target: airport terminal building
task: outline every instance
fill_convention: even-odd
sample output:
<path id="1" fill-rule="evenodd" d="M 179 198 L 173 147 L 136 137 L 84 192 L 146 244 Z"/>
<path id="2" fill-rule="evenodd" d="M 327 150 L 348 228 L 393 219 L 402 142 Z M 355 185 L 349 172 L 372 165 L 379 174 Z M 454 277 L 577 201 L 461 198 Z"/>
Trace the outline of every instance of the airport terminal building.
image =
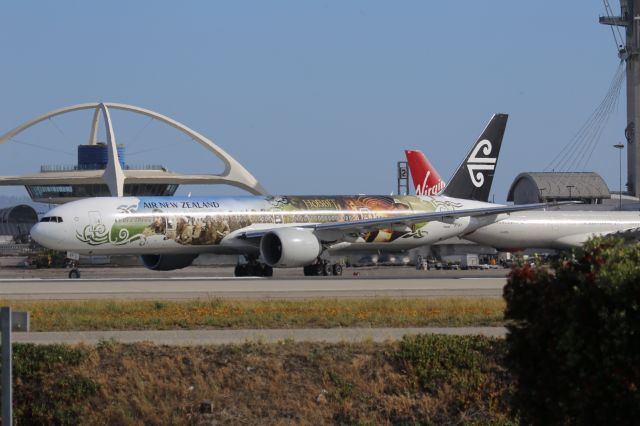
<path id="1" fill-rule="evenodd" d="M 7 142 L 23 131 L 45 120 L 61 115 L 81 110 L 94 110 L 88 144 L 77 145 L 77 164 L 64 166 L 58 165 L 42 165 L 39 173 L 20 176 L 0 176 L 0 186 L 24 186 L 33 201 L 52 204 L 59 204 L 87 197 L 106 196 L 173 196 L 180 184 L 195 184 L 199 185 L 218 184 L 232 185 L 254 194 L 262 194 L 267 193 L 257 180 L 241 164 L 213 142 L 196 131 L 177 121 L 156 112 L 131 105 L 101 102 L 75 105 L 54 110 L 28 121 L 8 132 L 0 137 L 0 144 Z M 204 174 L 186 175 L 173 172 L 162 165 L 146 165 L 138 166 L 127 164 L 125 146 L 117 143 L 109 112 L 111 108 L 143 115 L 164 123 L 188 135 L 192 140 L 202 145 L 225 164 L 225 170 L 219 174 Z M 98 142 L 97 131 L 101 116 L 106 130 L 105 142 Z"/>

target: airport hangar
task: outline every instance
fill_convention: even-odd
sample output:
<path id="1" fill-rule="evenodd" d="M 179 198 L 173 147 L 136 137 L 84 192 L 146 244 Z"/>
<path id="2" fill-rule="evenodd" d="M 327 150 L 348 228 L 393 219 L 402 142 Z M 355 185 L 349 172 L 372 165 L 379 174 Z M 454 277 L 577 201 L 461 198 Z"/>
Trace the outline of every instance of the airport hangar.
<path id="1" fill-rule="evenodd" d="M 154 111 L 126 104 L 105 102 L 96 102 L 73 105 L 54 110 L 32 119 L 13 129 L 0 137 L 0 144 L 7 142 L 23 131 L 44 121 L 61 115 L 83 110 L 94 110 L 88 144 L 78 145 L 78 160 L 76 165 L 60 166 L 42 165 L 39 173 L 20 176 L 0 176 L 0 186 L 24 186 L 33 202 L 59 204 L 87 197 L 104 196 L 172 196 L 181 184 L 199 184 L 203 185 L 222 184 L 231 185 L 257 195 L 266 194 L 266 190 L 241 164 L 209 139 L 178 121 Z M 118 145 L 109 110 L 121 110 L 146 116 L 168 125 L 184 133 L 222 160 L 225 167 L 223 173 L 188 175 L 175 173 L 160 165 L 131 166 L 126 163 L 125 145 Z M 529 172 L 518 175 L 510 188 L 507 200 L 519 204 L 565 200 L 579 200 L 589 205 L 568 208 L 596 210 L 611 210 L 619 208 L 619 202 L 614 203 L 604 180 L 596 173 L 539 173 Z M 38 219 L 34 209 L 26 204 L 0 210 L 0 243 L 23 238 L 25 233 Z M 456 238 L 444 241 L 431 248 L 416 249 L 410 258 L 420 255 L 424 256 L 449 257 L 464 253 L 473 253 L 481 255 L 496 255 L 496 250 Z M 625 196 L 624 209 L 638 209 L 637 199 Z M 104 121 L 105 142 L 99 142 L 97 134 L 101 116 Z"/>

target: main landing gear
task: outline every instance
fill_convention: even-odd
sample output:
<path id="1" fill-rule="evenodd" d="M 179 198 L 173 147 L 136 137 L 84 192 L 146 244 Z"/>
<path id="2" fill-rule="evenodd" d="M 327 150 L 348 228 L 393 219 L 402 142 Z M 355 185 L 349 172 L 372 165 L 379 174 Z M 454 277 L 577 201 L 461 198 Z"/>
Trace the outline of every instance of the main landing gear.
<path id="1" fill-rule="evenodd" d="M 333 264 L 325 260 L 321 260 L 317 263 L 303 267 L 303 271 L 305 276 L 329 276 L 333 275 L 337 276 L 341 276 L 343 271 L 342 269 L 342 265 L 338 264 Z"/>
<path id="2" fill-rule="evenodd" d="M 235 277 L 246 277 L 250 276 L 265 277 L 269 277 L 273 276 L 273 268 L 270 266 L 263 263 L 258 262 L 258 260 L 254 258 L 250 258 L 246 263 L 238 263 L 235 268 L 234 273 Z"/>

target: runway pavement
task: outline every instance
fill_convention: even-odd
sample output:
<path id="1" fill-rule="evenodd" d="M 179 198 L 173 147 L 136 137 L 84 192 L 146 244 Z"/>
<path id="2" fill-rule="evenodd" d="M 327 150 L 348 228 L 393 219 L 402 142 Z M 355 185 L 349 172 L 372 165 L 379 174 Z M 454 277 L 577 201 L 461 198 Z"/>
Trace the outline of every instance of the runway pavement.
<path id="1" fill-rule="evenodd" d="M 367 278 L 377 279 L 400 278 L 477 278 L 504 277 L 509 273 L 510 269 L 470 270 L 433 270 L 427 271 L 417 270 L 413 267 L 385 266 L 368 266 L 370 267 L 345 268 L 343 277 L 303 277 L 302 268 L 280 269 L 274 269 L 274 279 L 340 279 Z M 150 278 L 158 279 L 171 278 L 234 278 L 234 266 L 191 266 L 186 268 L 169 271 L 152 271 L 141 266 L 88 266 L 84 265 L 80 268 L 83 279 L 123 278 L 121 279 Z M 66 279 L 69 269 L 59 268 L 44 268 L 38 269 L 14 267 L 0 267 L 0 279 Z"/>
<path id="2" fill-rule="evenodd" d="M 57 277 L 64 276 L 65 270 L 0 270 L 0 299 L 59 300 L 122 299 L 161 300 L 183 300 L 209 298 L 257 299 L 362 298 L 385 297 L 403 298 L 456 297 L 501 297 L 506 280 L 506 271 L 417 271 L 407 268 L 379 268 L 361 269 L 342 277 L 300 277 L 297 271 L 279 271 L 275 278 L 231 278 L 232 268 L 189 268 L 185 270 L 159 274 L 142 268 L 87 268 L 83 273 L 83 279 L 73 280 Z M 113 340 L 125 343 L 148 341 L 157 344 L 180 345 L 233 344 L 248 342 L 260 342 L 269 343 L 287 341 L 335 342 L 380 341 L 400 339 L 403 335 L 423 333 L 462 334 L 479 334 L 497 337 L 506 335 L 503 327 L 467 327 L 453 328 L 419 327 L 415 328 L 356 328 L 253 330 L 170 330 L 13 333 L 14 341 L 40 344 L 61 343 L 75 344 L 80 343 L 95 344 L 101 341 Z"/>
<path id="3" fill-rule="evenodd" d="M 500 297 L 507 278 L 498 276 L 481 278 L 417 278 L 413 277 L 397 278 L 289 278 L 285 279 L 269 278 L 202 278 L 198 277 L 157 279 L 147 278 L 82 279 L 78 280 L 62 279 L 24 279 L 6 278 L 0 279 L 0 299 L 62 300 L 117 299 L 168 300 L 183 300 L 203 298 L 274 299 L 345 298 L 395 297 L 403 298 L 423 297 Z"/>
<path id="4" fill-rule="evenodd" d="M 240 344 L 250 342 L 273 343 L 288 341 L 328 342 L 332 343 L 372 341 L 378 342 L 401 339 L 405 335 L 426 334 L 469 335 L 482 335 L 494 337 L 505 337 L 506 329 L 501 327 L 416 327 L 414 328 L 344 328 L 322 329 L 284 329 L 244 330 L 178 330 L 156 331 L 152 330 L 136 331 L 103 331 L 81 332 L 45 332 L 13 333 L 13 341 L 17 343 L 52 344 L 58 343 L 71 344 L 96 344 L 100 342 L 113 340 L 121 343 L 150 342 L 156 344 L 185 346 L 223 344 Z"/>

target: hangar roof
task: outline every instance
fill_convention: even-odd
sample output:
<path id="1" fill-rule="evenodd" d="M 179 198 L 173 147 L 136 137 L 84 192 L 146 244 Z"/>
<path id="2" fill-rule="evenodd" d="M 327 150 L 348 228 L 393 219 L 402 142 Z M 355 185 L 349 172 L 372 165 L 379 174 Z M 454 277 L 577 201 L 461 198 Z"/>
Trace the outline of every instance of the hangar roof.
<path id="1" fill-rule="evenodd" d="M 38 222 L 38 217 L 36 212 L 30 205 L 19 205 L 7 208 L 0 209 L 0 235 L 10 235 L 14 236 L 26 233 L 28 233 L 31 227 Z"/>
<path id="2" fill-rule="evenodd" d="M 602 177 L 596 173 L 592 172 L 526 172 L 518 175 L 514 180 L 509 190 L 508 194 L 507 201 L 514 201 L 514 193 L 518 185 L 533 184 L 538 191 L 541 199 L 590 199 L 594 198 L 601 199 L 606 199 L 611 197 L 608 187 Z"/>

